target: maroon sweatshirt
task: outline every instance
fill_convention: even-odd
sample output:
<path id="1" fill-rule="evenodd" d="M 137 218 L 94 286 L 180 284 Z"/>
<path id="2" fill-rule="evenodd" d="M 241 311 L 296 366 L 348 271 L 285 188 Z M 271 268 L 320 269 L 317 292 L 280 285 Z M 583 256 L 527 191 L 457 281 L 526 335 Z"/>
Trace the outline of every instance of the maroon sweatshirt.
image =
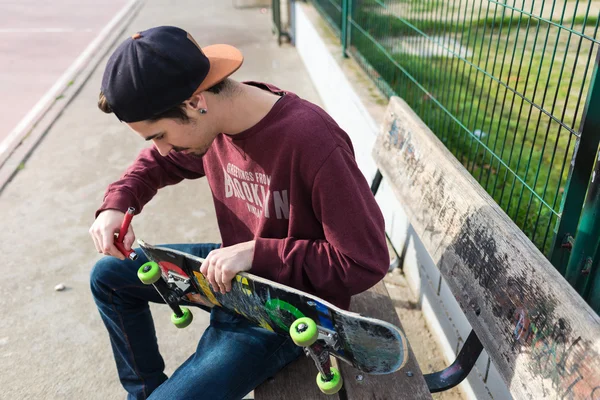
<path id="1" fill-rule="evenodd" d="M 251 273 L 316 295 L 347 310 L 351 296 L 366 290 L 382 279 L 389 267 L 389 257 L 385 238 L 383 217 L 366 181 L 355 161 L 353 147 L 348 136 L 324 110 L 292 93 L 262 83 L 246 82 L 283 96 L 263 119 L 254 126 L 236 135 L 219 134 L 203 158 L 172 152 L 163 158 L 154 147 L 143 150 L 121 178 L 109 186 L 99 212 L 106 209 L 124 210 L 133 205 L 138 213 L 160 188 L 177 183 L 184 179 L 194 179 L 206 176 L 212 191 L 217 218 L 224 247 L 256 239 Z"/>

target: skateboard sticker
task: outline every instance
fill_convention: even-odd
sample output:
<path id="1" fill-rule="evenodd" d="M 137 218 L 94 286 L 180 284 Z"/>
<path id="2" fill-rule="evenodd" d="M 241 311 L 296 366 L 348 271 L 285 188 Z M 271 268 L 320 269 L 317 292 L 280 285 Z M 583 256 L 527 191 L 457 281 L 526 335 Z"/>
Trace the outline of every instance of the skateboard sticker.
<path id="1" fill-rule="evenodd" d="M 158 263 L 165 276 L 168 276 L 170 270 L 172 272 L 183 277 L 187 278 L 188 276 L 181 268 L 174 264 L 170 262 L 166 261 L 161 261 Z"/>
<path id="2" fill-rule="evenodd" d="M 202 290 L 207 297 L 213 304 L 218 306 L 221 307 L 221 305 L 216 298 L 210 289 L 209 284 L 206 280 L 204 276 L 200 273 L 196 271 L 193 271 L 194 274 Z"/>
<path id="3" fill-rule="evenodd" d="M 253 292 L 252 291 L 250 288 L 247 278 L 239 275 L 236 275 L 236 280 L 242 284 L 242 290 L 246 295 L 251 296 Z"/>
<path id="4" fill-rule="evenodd" d="M 331 331 L 337 332 L 339 330 L 334 327 L 330 312 L 327 306 L 326 306 L 320 302 L 316 301 L 309 301 L 308 304 L 314 307 L 318 314 L 318 321 L 320 326 Z M 341 348 L 337 348 L 336 350 L 341 356 L 345 356 L 345 351 Z"/>
<path id="5" fill-rule="evenodd" d="M 272 320 L 274 322 L 285 331 L 289 330 L 289 326 L 284 323 L 280 317 L 280 309 L 288 312 L 294 316 L 296 320 L 305 316 L 302 312 L 295 307 L 288 303 L 280 299 L 269 299 L 265 304 L 265 308 L 267 312 Z"/>
<path id="6" fill-rule="evenodd" d="M 261 318 L 259 321 L 259 325 L 265 329 L 270 330 L 268 331 L 274 332 L 273 328 L 268 324 L 268 322 Z"/>
<path id="7" fill-rule="evenodd" d="M 190 301 L 193 303 L 199 303 L 204 305 L 208 307 L 212 307 L 212 304 L 199 294 L 195 293 L 189 293 L 185 295 L 188 299 Z"/>
<path id="8" fill-rule="evenodd" d="M 320 324 L 323 327 L 330 330 L 335 330 L 333 323 L 330 318 L 329 315 L 329 311 L 327 307 L 321 303 L 316 301 L 315 300 L 314 304 L 317 311 Z"/>
<path id="9" fill-rule="evenodd" d="M 249 283 L 247 278 L 236 274 L 236 281 L 240 284 L 242 292 L 247 296 L 254 296 L 254 293 Z M 269 324 L 267 321 L 260 317 L 254 320 L 262 327 L 272 332 L 274 332 L 273 328 Z M 239 314 L 242 315 L 248 319 L 252 320 L 254 318 L 249 318 L 247 315 L 240 311 L 236 308 L 233 309 Z M 260 313 L 260 309 L 254 305 L 254 311 L 258 314 Z"/>

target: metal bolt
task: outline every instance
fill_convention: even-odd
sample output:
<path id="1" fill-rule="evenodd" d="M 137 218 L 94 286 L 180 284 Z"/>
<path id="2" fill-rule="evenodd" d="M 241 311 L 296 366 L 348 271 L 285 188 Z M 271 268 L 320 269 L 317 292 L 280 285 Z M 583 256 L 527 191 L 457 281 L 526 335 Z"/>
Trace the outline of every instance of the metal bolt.
<path id="1" fill-rule="evenodd" d="M 301 323 L 297 326 L 297 330 L 300 334 L 301 333 L 307 330 L 308 327 L 307 324 L 303 323 Z"/>
<path id="2" fill-rule="evenodd" d="M 172 292 L 169 292 L 166 297 L 167 297 L 168 302 L 175 303 L 179 302 L 178 301 L 178 299 L 177 295 Z"/>
<path id="3" fill-rule="evenodd" d="M 406 375 L 409 377 L 412 377 L 414 375 L 412 371 L 408 371 L 407 373 L 406 371 Z"/>
<path id="4" fill-rule="evenodd" d="M 567 250 L 571 250 L 573 248 L 574 242 L 575 240 L 573 236 L 569 234 L 566 234 L 564 239 L 561 245 L 561 247 L 567 249 Z"/>
<path id="5" fill-rule="evenodd" d="M 584 267 L 581 271 L 582 276 L 583 275 L 587 275 L 590 273 L 592 266 L 593 261 L 591 257 L 587 257 L 586 260 Z"/>
<path id="6" fill-rule="evenodd" d="M 476 299 L 472 299 L 470 303 L 470 305 L 474 311 L 477 316 L 479 316 L 481 311 L 481 310 L 477 303 Z"/>
<path id="7" fill-rule="evenodd" d="M 362 382 L 364 380 L 364 376 L 362 375 L 357 375 L 356 377 L 356 381 L 358 382 Z"/>

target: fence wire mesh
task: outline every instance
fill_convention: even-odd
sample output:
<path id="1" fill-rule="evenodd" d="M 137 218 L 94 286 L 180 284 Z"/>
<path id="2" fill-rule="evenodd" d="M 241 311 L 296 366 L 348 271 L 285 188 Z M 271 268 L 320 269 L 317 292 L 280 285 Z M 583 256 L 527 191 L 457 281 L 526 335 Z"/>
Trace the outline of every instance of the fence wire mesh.
<path id="1" fill-rule="evenodd" d="M 560 217 L 560 205 L 576 143 L 594 66 L 598 28 L 600 1 L 568 1 L 417 0 L 311 0 L 316 7 L 341 37 L 343 22 L 347 15 L 346 48 L 362 66 L 385 94 L 401 96 L 535 244 L 549 257 L 555 227 Z"/>

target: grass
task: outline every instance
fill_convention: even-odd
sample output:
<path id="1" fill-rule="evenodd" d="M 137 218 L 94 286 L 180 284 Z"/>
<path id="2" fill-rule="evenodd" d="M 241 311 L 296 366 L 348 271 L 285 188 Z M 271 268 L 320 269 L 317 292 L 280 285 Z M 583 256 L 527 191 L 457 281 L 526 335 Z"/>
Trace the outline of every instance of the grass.
<path id="1" fill-rule="evenodd" d="M 457 13 L 454 3 L 433 1 L 416 3 L 412 0 L 392 2 L 380 0 L 362 0 L 360 9 L 354 8 L 351 35 L 351 52 L 384 92 L 402 97 L 417 113 L 515 222 L 544 253 L 548 256 L 576 138 L 572 131 L 577 131 L 581 121 L 594 61 L 590 40 L 574 32 L 584 32 L 587 37 L 595 37 L 599 16 L 576 15 L 562 20 L 552 19 L 554 24 L 502 7 L 467 9 Z M 474 132 L 485 132 L 481 137 Z"/>
<path id="2" fill-rule="evenodd" d="M 455 21 L 449 21 L 413 18 L 404 18 L 400 19 L 396 18 L 390 20 L 388 16 L 374 13 L 366 13 L 354 19 L 360 21 L 361 17 L 366 18 L 369 22 L 368 30 L 377 29 L 376 26 L 385 26 L 389 32 L 399 32 L 405 30 L 408 24 L 418 28 L 425 33 L 432 33 L 442 31 L 452 31 L 473 28 L 471 29 L 487 27 L 489 30 L 493 27 L 497 29 L 501 27 L 506 28 L 511 27 L 516 28 L 519 23 L 518 19 L 509 16 L 499 17 L 488 17 L 472 20 L 467 22 Z M 598 20 L 598 16 L 590 16 L 586 18 L 582 16 L 578 16 L 572 19 L 562 21 L 558 20 L 551 20 L 557 24 L 569 28 L 571 24 L 579 26 L 585 25 L 594 27 Z M 529 23 L 534 26 L 539 19 L 522 14 L 520 26 L 525 26 Z M 544 20 L 542 23 L 547 24 Z"/>

